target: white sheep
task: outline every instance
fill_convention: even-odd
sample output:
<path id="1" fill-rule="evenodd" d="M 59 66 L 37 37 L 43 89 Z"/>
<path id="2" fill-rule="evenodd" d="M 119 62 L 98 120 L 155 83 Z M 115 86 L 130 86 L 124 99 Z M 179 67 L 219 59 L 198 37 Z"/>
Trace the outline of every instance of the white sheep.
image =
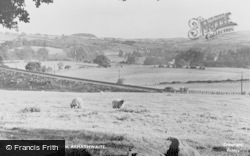
<path id="1" fill-rule="evenodd" d="M 119 109 L 123 108 L 124 106 L 124 100 L 122 99 L 116 99 L 118 100 L 113 100 L 112 103 L 112 108 Z"/>
<path id="2" fill-rule="evenodd" d="M 78 97 L 77 97 L 75 98 L 74 98 L 70 105 L 71 108 L 81 108 L 83 106 L 83 102 L 82 98 Z"/>

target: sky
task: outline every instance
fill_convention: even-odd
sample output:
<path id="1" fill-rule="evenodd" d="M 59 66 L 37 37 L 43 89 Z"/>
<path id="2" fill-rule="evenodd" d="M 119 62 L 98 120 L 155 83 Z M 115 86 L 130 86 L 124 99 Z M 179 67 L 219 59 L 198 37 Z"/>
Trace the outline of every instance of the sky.
<path id="1" fill-rule="evenodd" d="M 132 38 L 167 38 L 186 37 L 189 30 L 188 22 L 191 18 L 195 18 L 200 16 L 206 19 L 223 13 L 231 12 L 233 14 L 230 17 L 232 21 L 238 24 L 236 31 L 250 30 L 250 8 L 250 0 L 158 0 L 128 0 L 124 2 L 120 0 L 54 0 L 54 3 L 48 5 L 44 3 L 38 10 L 32 0 L 26 0 L 26 7 L 30 15 L 30 23 L 19 23 L 19 32 L 24 32 L 30 34 L 40 33 L 42 34 L 61 35 L 63 34 L 68 35 L 76 33 L 88 33 L 93 34 L 99 37 Z M 0 31 L 5 32 L 9 30 L 0 26 Z M 10 32 L 15 32 L 14 30 Z"/>

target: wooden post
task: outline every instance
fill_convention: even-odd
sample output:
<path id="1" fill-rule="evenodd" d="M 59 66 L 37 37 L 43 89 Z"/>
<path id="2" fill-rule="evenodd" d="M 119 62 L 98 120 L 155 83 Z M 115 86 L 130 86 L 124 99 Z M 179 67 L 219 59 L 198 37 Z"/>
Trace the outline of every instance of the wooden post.
<path id="1" fill-rule="evenodd" d="M 241 73 L 241 93 L 243 96 L 243 70 Z"/>

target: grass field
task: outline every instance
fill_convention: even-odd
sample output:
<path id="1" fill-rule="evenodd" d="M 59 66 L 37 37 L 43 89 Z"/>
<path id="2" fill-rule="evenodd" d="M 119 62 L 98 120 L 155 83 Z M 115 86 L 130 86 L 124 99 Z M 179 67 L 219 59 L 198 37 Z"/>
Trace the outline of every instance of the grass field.
<path id="1" fill-rule="evenodd" d="M 164 88 L 168 86 L 178 88 L 183 87 L 187 87 L 194 90 L 203 90 L 224 91 L 228 91 L 241 92 L 241 86 L 240 82 L 214 83 L 193 83 L 167 84 L 161 85 L 158 83 L 166 82 L 170 83 L 174 81 L 184 82 L 191 81 L 197 81 L 220 80 L 225 80 L 229 79 L 234 80 L 241 80 L 241 73 L 243 70 L 243 78 L 248 79 L 250 78 L 250 69 L 232 68 L 206 68 L 205 70 L 187 69 L 163 68 L 158 68 L 150 66 L 135 65 L 129 66 L 123 65 L 123 67 L 121 68 L 114 65 L 110 68 L 97 68 L 97 64 L 82 63 L 78 62 L 62 61 L 65 65 L 71 65 L 71 70 L 63 70 L 59 71 L 57 64 L 60 61 L 47 61 L 40 64 L 44 65 L 49 66 L 56 70 L 56 74 L 59 75 L 74 77 L 103 81 L 116 83 L 119 76 L 125 79 L 124 83 L 126 84 L 159 88 Z M 14 68 L 24 69 L 27 62 L 19 61 L 19 63 L 4 63 L 8 66 Z M 250 91 L 250 82 L 243 82 L 243 91 Z"/>
<path id="2" fill-rule="evenodd" d="M 45 47 L 45 48 L 49 50 L 49 54 L 51 55 L 52 54 L 62 54 L 63 53 L 63 49 L 49 47 Z M 43 47 L 31 46 L 32 49 L 36 51 L 41 48 L 43 48 Z"/>
<path id="3" fill-rule="evenodd" d="M 214 152 L 210 150 L 214 146 L 221 146 L 225 143 L 238 144 L 242 144 L 242 149 L 249 149 L 250 145 L 250 128 L 249 126 L 250 114 L 249 96 L 219 96 L 213 95 L 209 96 L 203 95 L 183 95 L 159 93 L 106 93 L 102 94 L 98 93 L 68 93 L 46 92 L 32 92 L 6 91 L 0 90 L 1 107 L 0 108 L 0 130 L 1 132 L 0 139 L 66 139 L 66 145 L 97 143 L 101 143 L 107 145 L 114 144 L 101 152 L 108 154 L 119 152 L 124 154 L 127 150 L 120 147 L 125 147 L 133 146 L 135 150 L 140 151 L 138 156 L 152 156 L 157 155 L 156 150 L 162 152 L 165 150 L 164 146 L 164 139 L 170 136 L 176 137 L 182 139 L 190 145 L 198 149 L 203 156 L 232 156 L 236 153 L 224 152 Z M 123 98 L 126 104 L 123 110 L 118 111 L 111 108 L 111 101 L 117 98 Z M 81 109 L 70 109 L 69 105 L 74 97 L 81 97 L 84 101 L 84 107 Z M 245 156 L 243 153 L 238 156 Z M 114 145 L 122 145 L 119 147 Z"/>
<path id="4" fill-rule="evenodd" d="M 86 78 L 105 81 L 114 82 L 118 79 L 119 71 L 120 69 L 120 77 L 125 79 L 125 83 L 129 84 L 138 85 L 148 85 L 157 84 L 161 82 L 169 82 L 178 81 L 182 82 L 200 80 L 226 80 L 228 79 L 237 80 L 241 78 L 241 71 L 244 71 L 245 78 L 250 77 L 250 69 L 222 68 L 208 68 L 205 70 L 186 69 L 164 68 L 147 67 L 139 65 L 138 66 L 134 65 L 135 66 L 123 66 L 123 68 L 114 68 L 116 67 L 108 68 L 97 68 L 95 69 L 91 68 L 79 69 L 67 71 L 63 71 L 58 74 L 62 75 L 69 76 Z"/>
<path id="5" fill-rule="evenodd" d="M 71 70 L 75 70 L 80 68 L 78 67 L 83 67 L 81 68 L 87 67 L 85 68 L 90 67 L 97 67 L 97 65 L 95 64 L 85 63 L 66 61 L 45 61 L 41 62 L 42 67 L 44 64 L 46 67 L 50 67 L 54 69 L 55 68 L 57 74 L 58 70 L 58 65 L 56 65 L 60 62 L 61 62 L 65 65 L 69 65 L 71 66 Z M 25 67 L 28 62 L 27 62 L 23 60 L 16 60 L 16 64 L 15 62 L 13 63 L 8 62 L 4 63 L 6 65 L 12 68 L 22 69 L 25 70 Z M 34 61 L 33 59 L 32 61 Z"/>
<path id="6" fill-rule="evenodd" d="M 232 79 L 233 80 L 237 80 L 241 79 L 241 71 L 245 72 L 243 78 L 250 78 L 250 69 L 228 68 L 206 68 L 206 70 L 185 69 L 163 68 L 145 67 L 137 65 L 139 66 L 123 66 L 123 68 L 114 68 L 116 67 L 108 68 L 92 68 L 78 69 L 67 71 L 58 72 L 59 75 L 77 77 L 96 80 L 105 81 L 116 83 L 120 73 L 120 77 L 125 79 L 125 84 L 144 86 L 158 88 L 164 88 L 168 86 L 177 88 L 184 87 L 188 87 L 189 89 L 200 90 L 226 91 L 231 91 L 240 92 L 241 88 L 240 82 L 226 83 L 208 83 L 174 84 L 159 85 L 159 83 L 164 82 L 170 82 L 177 81 L 181 82 L 194 81 L 222 80 Z M 250 82 L 244 82 L 243 89 L 248 92 L 250 91 Z"/>

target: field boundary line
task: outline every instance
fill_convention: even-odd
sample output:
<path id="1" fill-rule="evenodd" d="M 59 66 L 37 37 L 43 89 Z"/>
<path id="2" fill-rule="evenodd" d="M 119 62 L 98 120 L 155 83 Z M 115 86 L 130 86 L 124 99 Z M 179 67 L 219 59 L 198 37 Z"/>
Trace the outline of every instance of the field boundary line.
<path id="1" fill-rule="evenodd" d="M 10 68 L 4 67 L 0 67 L 0 70 L 6 70 L 11 71 L 24 73 L 34 75 L 44 76 L 47 77 L 61 79 L 74 81 L 78 81 L 86 83 L 94 84 L 97 85 L 108 86 L 120 88 L 135 90 L 136 93 L 136 91 L 141 92 L 162 92 L 162 89 L 153 88 L 147 87 L 138 86 L 130 85 L 119 84 L 108 82 L 95 80 L 87 79 L 72 77 L 57 75 L 45 73 L 35 72 L 28 71 L 20 69 Z"/>

